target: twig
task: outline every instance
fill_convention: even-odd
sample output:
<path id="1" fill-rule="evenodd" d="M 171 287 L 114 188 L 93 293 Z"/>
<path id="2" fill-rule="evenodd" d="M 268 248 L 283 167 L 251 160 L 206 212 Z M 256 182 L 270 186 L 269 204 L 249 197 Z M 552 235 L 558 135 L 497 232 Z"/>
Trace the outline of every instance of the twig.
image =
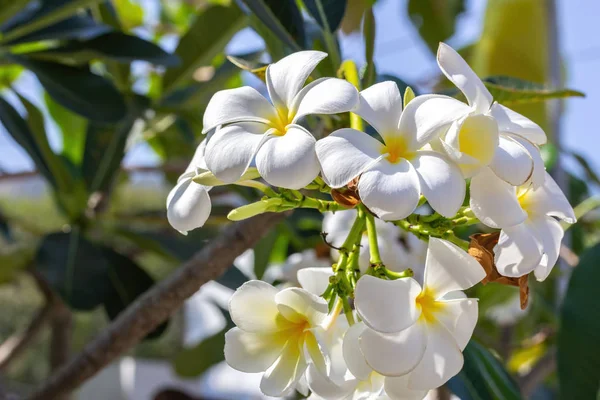
<path id="1" fill-rule="evenodd" d="M 174 273 L 141 296 L 123 312 L 103 331 L 77 355 L 50 377 L 29 399 L 34 400 L 53 399 L 76 388 L 137 343 L 150 332 L 164 321 L 204 284 L 221 276 L 239 255 L 256 244 L 262 236 L 283 219 L 288 213 L 268 213 L 228 226 L 223 233 L 200 251 L 191 259 L 180 267 Z"/>

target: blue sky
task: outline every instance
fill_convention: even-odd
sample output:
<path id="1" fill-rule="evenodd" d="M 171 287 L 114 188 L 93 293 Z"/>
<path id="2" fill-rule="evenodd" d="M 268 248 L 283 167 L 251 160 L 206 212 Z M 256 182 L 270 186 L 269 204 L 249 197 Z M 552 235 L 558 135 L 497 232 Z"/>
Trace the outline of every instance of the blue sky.
<path id="1" fill-rule="evenodd" d="M 564 147 L 584 154 L 596 168 L 600 168 L 600 159 L 597 153 L 600 148 L 600 134 L 594 120 L 600 109 L 600 81 L 598 74 L 600 63 L 600 31 L 597 18 L 600 13 L 600 3 L 596 0 L 558 0 L 559 28 L 562 54 L 566 62 L 567 86 L 587 93 L 586 99 L 568 99 L 562 121 L 562 138 Z M 379 72 L 395 74 L 409 82 L 414 82 L 434 76 L 438 72 L 434 57 L 421 41 L 406 16 L 406 0 L 380 0 L 375 9 L 377 24 L 376 60 Z M 476 40 L 480 34 L 486 0 L 469 0 L 467 4 L 467 12 L 460 18 L 455 36 L 448 43 L 458 48 Z M 9 172 L 32 170 L 34 165 L 0 126 L 0 169 Z M 261 40 L 253 32 L 246 30 L 236 36 L 226 51 L 233 53 L 261 47 Z M 151 165 L 159 162 L 146 145 L 142 144 L 133 147 L 125 160 L 128 165 Z M 343 56 L 360 62 L 364 60 L 362 44 L 360 34 L 341 38 Z M 40 104 L 39 87 L 34 79 L 25 77 L 19 84 L 34 102 Z M 54 148 L 60 148 L 60 141 L 56 135 L 51 133 L 50 141 Z M 573 163 L 567 163 L 572 168 L 577 168 Z M 144 4 L 153 2 L 145 0 Z"/>

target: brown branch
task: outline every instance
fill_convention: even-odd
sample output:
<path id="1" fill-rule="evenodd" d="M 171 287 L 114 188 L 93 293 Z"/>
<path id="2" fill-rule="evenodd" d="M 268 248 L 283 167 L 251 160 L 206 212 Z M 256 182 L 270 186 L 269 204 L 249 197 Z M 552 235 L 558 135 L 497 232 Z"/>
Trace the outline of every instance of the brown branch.
<path id="1" fill-rule="evenodd" d="M 286 214 L 264 214 L 229 226 L 215 239 L 179 268 L 170 276 L 142 295 L 76 356 L 49 378 L 29 399 L 34 400 L 54 399 L 76 388 L 137 343 L 150 332 L 164 321 L 204 284 L 221 276 L 239 255 L 256 244 L 262 236 L 284 218 Z"/>
<path id="2" fill-rule="evenodd" d="M 11 362 L 17 358 L 38 335 L 45 324 L 52 318 L 55 301 L 55 296 L 47 283 L 35 269 L 29 269 L 28 271 L 34 279 L 38 288 L 43 294 L 45 303 L 41 310 L 34 316 L 24 332 L 13 335 L 4 341 L 0 346 L 0 371 L 5 370 Z"/>
<path id="3" fill-rule="evenodd" d="M 524 398 L 529 398 L 535 388 L 555 370 L 557 365 L 556 353 L 555 349 L 551 349 L 536 363 L 528 373 L 519 379 L 519 385 Z"/>

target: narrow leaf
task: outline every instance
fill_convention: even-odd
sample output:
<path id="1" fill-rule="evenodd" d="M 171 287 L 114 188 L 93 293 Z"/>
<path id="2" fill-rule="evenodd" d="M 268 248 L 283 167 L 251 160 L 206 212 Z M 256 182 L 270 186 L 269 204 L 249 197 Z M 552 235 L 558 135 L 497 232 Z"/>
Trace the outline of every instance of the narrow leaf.
<path id="1" fill-rule="evenodd" d="M 305 34 L 304 25 L 301 13 L 296 4 L 295 0 L 242 0 L 260 21 L 273 32 L 275 36 L 290 48 L 295 51 L 301 50 L 305 45 Z"/>
<path id="2" fill-rule="evenodd" d="M 550 88 L 545 86 L 528 81 L 516 78 L 503 76 L 493 76 L 485 79 L 484 83 L 496 101 L 507 106 L 523 103 L 531 103 L 540 102 L 552 99 L 574 97 L 586 97 L 583 93 L 575 90 Z"/>
<path id="3" fill-rule="evenodd" d="M 364 17 L 363 33 L 365 44 L 365 49 L 366 67 L 362 81 L 363 88 L 367 88 L 371 86 L 375 83 L 376 75 L 376 68 L 374 60 L 375 43 L 376 35 L 376 23 L 372 8 L 368 8 L 365 12 Z"/>
<path id="4" fill-rule="evenodd" d="M 335 32 L 339 27 L 346 11 L 347 4 L 347 0 L 303 0 L 304 4 L 311 15 L 323 29 L 327 29 L 331 32 Z M 325 22 L 321 16 L 320 8 L 326 16 Z"/>
<path id="5" fill-rule="evenodd" d="M 0 0 L 0 26 L 9 20 L 25 7 L 30 0 Z"/>
<path id="6" fill-rule="evenodd" d="M 420 35 L 431 51 L 436 54 L 439 42 L 444 41 L 454 35 L 456 18 L 465 11 L 465 0 L 449 0 L 440 2 L 436 0 L 408 0 L 408 13 L 412 23 L 417 28 Z"/>
<path id="7" fill-rule="evenodd" d="M 62 135 L 62 154 L 67 158 L 75 165 L 81 165 L 83 158 L 83 154 L 85 142 L 86 129 L 88 123 L 86 119 L 72 112 L 58 103 L 45 92 L 44 97 L 46 106 L 50 115 L 57 125 Z"/>
<path id="8" fill-rule="evenodd" d="M 3 41 L 9 45 L 14 45 L 45 40 L 62 40 L 75 39 L 86 40 L 111 31 L 113 29 L 106 25 L 97 23 L 94 19 L 88 16 L 75 16 L 67 19 L 15 39 L 10 41 Z"/>

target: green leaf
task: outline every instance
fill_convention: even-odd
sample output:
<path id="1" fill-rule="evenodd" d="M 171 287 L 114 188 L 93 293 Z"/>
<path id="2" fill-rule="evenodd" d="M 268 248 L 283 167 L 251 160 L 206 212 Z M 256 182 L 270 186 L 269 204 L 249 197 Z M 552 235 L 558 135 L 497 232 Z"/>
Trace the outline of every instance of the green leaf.
<path id="1" fill-rule="evenodd" d="M 6 44 L 13 45 L 35 42 L 45 40 L 58 40 L 79 39 L 83 40 L 92 38 L 99 35 L 104 34 L 112 30 L 109 26 L 98 23 L 88 16 L 75 16 L 31 33 L 10 41 L 5 41 Z"/>
<path id="2" fill-rule="evenodd" d="M 483 346 L 472 339 L 463 352 L 464 358 L 464 365 L 462 371 L 448 382 L 448 387 L 458 396 L 463 400 L 486 400 L 490 399 L 519 400 L 523 399 L 519 389 L 515 382 L 498 359 Z"/>
<path id="3" fill-rule="evenodd" d="M 53 289 L 58 292 L 68 305 L 77 310 L 91 310 L 103 303 L 107 295 L 111 290 L 111 284 L 108 274 L 108 270 L 110 266 L 105 257 L 102 248 L 93 244 L 83 237 L 78 227 L 75 227 L 71 233 L 54 233 L 45 237 L 37 253 L 35 267 L 45 278 Z"/>
<path id="4" fill-rule="evenodd" d="M 104 299 L 103 305 L 110 319 L 113 320 L 140 296 L 154 285 L 155 281 L 145 270 L 140 267 L 133 261 L 109 248 L 104 248 L 103 253 L 109 265 L 108 270 L 108 275 L 111 285 L 109 291 Z M 168 320 L 148 334 L 145 339 L 153 339 L 162 335 L 168 326 Z"/>
<path id="5" fill-rule="evenodd" d="M 20 12 L 31 0 L 0 0 L 0 25 L 9 20 L 14 16 Z"/>
<path id="6" fill-rule="evenodd" d="M 144 8 L 139 4 L 130 0 L 114 0 L 113 3 L 120 22 L 124 30 L 128 31 L 132 29 L 143 25 L 144 21 Z"/>
<path id="7" fill-rule="evenodd" d="M 439 43 L 448 39 L 454 34 L 456 17 L 465 11 L 465 0 L 448 0 L 444 1 L 430 0 L 409 0 L 408 5 L 408 14 L 413 24 L 418 30 L 421 37 L 425 42 L 431 51 L 436 54 Z"/>
<path id="8" fill-rule="evenodd" d="M 77 68 L 54 63 L 32 60 L 22 56 L 11 55 L 6 57 L 15 62 L 34 72 L 45 89 L 59 104 L 93 121 L 106 122 L 116 122 L 122 119 L 126 113 L 126 105 L 123 97 L 111 82 L 100 76 L 94 74 L 87 68 Z"/>
<path id="9" fill-rule="evenodd" d="M 10 87 L 15 80 L 20 76 L 23 70 L 22 66 L 16 65 L 2 65 L 0 68 L 0 90 L 4 88 Z"/>
<path id="10" fill-rule="evenodd" d="M 63 46 L 46 50 L 36 52 L 28 53 L 28 56 L 36 59 L 50 61 L 55 61 L 70 65 L 82 65 L 98 59 L 103 60 L 110 60 L 123 63 L 130 63 L 137 60 L 147 61 L 155 65 L 159 65 L 169 67 L 175 66 L 179 64 L 179 59 L 176 55 L 168 53 L 158 46 L 152 43 L 135 36 L 125 34 L 121 32 L 110 32 L 89 40 L 69 43 Z"/>
<path id="11" fill-rule="evenodd" d="M 374 56 L 376 33 L 376 23 L 372 8 L 368 8 L 365 12 L 364 16 L 363 35 L 365 43 L 365 51 L 366 65 L 363 77 L 362 78 L 362 87 L 367 88 L 371 86 L 375 83 L 376 75 L 376 68 L 374 60 Z"/>
<path id="12" fill-rule="evenodd" d="M 559 154 L 558 150 L 553 143 L 547 143 L 540 146 L 540 152 L 546 169 L 551 170 L 554 166 L 558 160 Z"/>
<path id="13" fill-rule="evenodd" d="M 247 19 L 237 6 L 233 5 L 229 7 L 217 6 L 210 7 L 200 14 L 181 39 L 175 52 L 181 60 L 181 65 L 175 68 L 168 69 L 163 80 L 163 92 L 168 93 L 186 81 L 190 79 L 196 69 L 201 66 L 210 64 L 213 58 L 222 51 L 233 35 L 246 25 Z"/>
<path id="14" fill-rule="evenodd" d="M 261 279 L 264 274 L 271 259 L 271 255 L 273 251 L 276 242 L 279 235 L 279 228 L 271 230 L 271 232 L 261 239 L 254 248 L 254 272 L 257 278 L 257 279 Z"/>
<path id="15" fill-rule="evenodd" d="M 596 399 L 600 388 L 600 318 L 600 303 L 595 301 L 598 291 L 597 284 L 600 280 L 600 245 L 596 245 L 583 254 L 578 265 L 573 271 L 561 311 L 560 324 L 558 335 L 558 370 L 560 394 L 560 399 Z"/>
<path id="16" fill-rule="evenodd" d="M 592 182 L 597 185 L 600 185 L 600 179 L 596 172 L 585 157 L 580 154 L 576 152 L 570 152 L 570 153 L 583 169 L 587 179 L 590 182 Z"/>
<path id="17" fill-rule="evenodd" d="M 62 155 L 71 161 L 75 165 L 81 165 L 83 158 L 83 154 L 85 143 L 87 123 L 86 119 L 70 111 L 52 99 L 46 91 L 44 98 L 46 106 L 50 115 L 57 125 L 62 135 Z"/>
<path id="18" fill-rule="evenodd" d="M 238 268 L 234 265 L 230 266 L 226 272 L 220 277 L 215 281 L 222 285 L 233 290 L 235 290 L 241 286 L 244 283 L 248 281 L 248 277 Z"/>
<path id="19" fill-rule="evenodd" d="M 504 105 L 509 106 L 522 103 L 531 103 L 540 102 L 552 99 L 574 97 L 585 97 L 584 93 L 574 90 L 549 88 L 543 85 L 517 78 L 502 76 L 494 76 L 484 79 L 484 83 L 496 101 Z"/>
<path id="20" fill-rule="evenodd" d="M 347 0 L 303 0 L 304 4 L 311 15 L 323 29 L 327 29 L 331 32 L 335 32 L 339 27 L 346 11 Z M 326 25 L 321 17 L 321 8 L 326 17 Z"/>
<path id="21" fill-rule="evenodd" d="M 23 20 L 22 23 L 14 27 L 0 39 L 0 43 L 7 43 L 33 32 L 37 31 L 69 17 L 75 14 L 82 8 L 88 7 L 104 0 L 55 0 L 46 2 L 28 18 Z"/>
<path id="22" fill-rule="evenodd" d="M 270 30 L 274 33 L 275 36 L 292 50 L 298 51 L 305 47 L 305 37 L 304 22 L 301 13 L 296 4 L 295 0 L 242 0 L 259 20 Z"/>
<path id="23" fill-rule="evenodd" d="M 214 365 L 224 360 L 225 333 L 234 326 L 228 314 L 225 310 L 221 310 L 227 321 L 226 327 L 222 330 L 214 335 L 207 338 L 192 348 L 182 350 L 172 361 L 176 374 L 182 377 L 191 378 L 199 376 L 205 372 Z"/>

